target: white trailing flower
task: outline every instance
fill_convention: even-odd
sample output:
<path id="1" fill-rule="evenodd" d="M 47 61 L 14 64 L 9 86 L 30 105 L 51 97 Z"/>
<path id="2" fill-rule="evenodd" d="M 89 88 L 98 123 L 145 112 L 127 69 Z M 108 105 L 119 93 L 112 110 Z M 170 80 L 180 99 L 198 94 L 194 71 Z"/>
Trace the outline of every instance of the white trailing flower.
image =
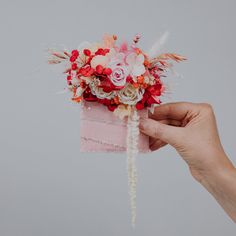
<path id="1" fill-rule="evenodd" d="M 139 116 L 136 109 L 133 109 L 130 116 L 128 116 L 128 120 L 127 127 L 128 128 L 127 135 L 127 161 L 128 181 L 130 198 L 131 210 L 131 216 L 132 226 L 135 227 L 136 215 L 136 195 L 137 177 L 136 156 L 138 153 L 138 148 L 139 128 Z"/>
<path id="2" fill-rule="evenodd" d="M 125 88 L 124 88 L 117 92 L 120 101 L 121 103 L 130 105 L 134 105 L 139 101 L 142 99 L 144 93 L 144 89 L 135 88 L 130 84 L 128 83 Z"/>

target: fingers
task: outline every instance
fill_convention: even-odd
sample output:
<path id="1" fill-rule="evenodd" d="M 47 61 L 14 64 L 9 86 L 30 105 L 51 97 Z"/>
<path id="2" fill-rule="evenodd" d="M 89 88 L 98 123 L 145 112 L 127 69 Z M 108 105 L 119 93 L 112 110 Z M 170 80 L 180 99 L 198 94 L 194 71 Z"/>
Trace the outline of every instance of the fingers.
<path id="1" fill-rule="evenodd" d="M 170 103 L 161 105 L 155 108 L 154 112 L 153 114 L 149 112 L 149 117 L 156 120 L 170 119 L 177 120 L 181 121 L 182 120 L 187 116 L 188 112 L 194 109 L 196 104 L 184 102 L 179 102 L 177 103 Z"/>
<path id="2" fill-rule="evenodd" d="M 159 139 L 157 139 L 150 137 L 149 140 L 150 145 L 149 146 L 150 150 L 153 151 L 157 150 L 166 145 L 168 144 L 164 142 Z"/>
<path id="3" fill-rule="evenodd" d="M 166 145 L 167 145 L 167 143 L 159 139 L 151 137 L 149 137 L 149 147 L 151 151 L 153 151 L 157 150 Z M 165 124 L 179 127 L 180 125 L 181 127 L 181 123 L 180 121 L 167 119 L 168 120 L 162 120 L 158 122 L 162 122 L 160 123 Z"/>
<path id="4" fill-rule="evenodd" d="M 159 139 L 164 142 L 169 144 L 174 145 L 179 138 L 180 136 L 181 128 L 164 124 L 161 123 L 152 119 L 146 118 L 141 118 L 140 121 L 140 131 L 147 135 L 154 138 Z"/>
<path id="5" fill-rule="evenodd" d="M 178 120 L 168 119 L 164 119 L 166 120 L 156 120 L 158 121 L 163 124 L 175 126 L 179 127 L 182 126 L 182 122 Z M 157 119 L 153 119 L 155 120 Z"/>

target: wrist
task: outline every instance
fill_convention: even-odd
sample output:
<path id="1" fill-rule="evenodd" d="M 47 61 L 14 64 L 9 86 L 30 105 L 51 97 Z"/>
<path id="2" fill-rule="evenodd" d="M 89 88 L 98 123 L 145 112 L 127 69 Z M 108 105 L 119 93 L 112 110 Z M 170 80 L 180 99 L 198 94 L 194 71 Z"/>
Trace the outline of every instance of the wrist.
<path id="1" fill-rule="evenodd" d="M 236 169 L 231 163 L 224 166 L 221 166 L 221 168 L 217 168 L 215 171 L 211 171 L 207 172 L 203 175 L 202 175 L 200 183 L 206 188 L 223 208 L 233 221 L 236 223 L 236 184 Z"/>
<path id="2" fill-rule="evenodd" d="M 232 163 L 227 163 L 227 164 L 216 167 L 213 168 L 208 171 L 206 171 L 201 175 L 201 179 L 200 183 L 206 187 L 209 188 L 213 188 L 217 185 L 222 186 L 230 185 L 230 179 L 233 178 L 235 179 L 236 174 L 236 170 Z"/>
<path id="3" fill-rule="evenodd" d="M 190 170 L 194 178 L 203 185 L 210 184 L 211 182 L 218 181 L 223 178 L 228 176 L 229 175 L 236 174 L 236 169 L 232 163 L 223 151 L 212 154 L 213 155 L 209 156 L 204 158 L 204 162 L 203 160 L 201 165 L 196 168 L 194 167 L 190 167 Z"/>

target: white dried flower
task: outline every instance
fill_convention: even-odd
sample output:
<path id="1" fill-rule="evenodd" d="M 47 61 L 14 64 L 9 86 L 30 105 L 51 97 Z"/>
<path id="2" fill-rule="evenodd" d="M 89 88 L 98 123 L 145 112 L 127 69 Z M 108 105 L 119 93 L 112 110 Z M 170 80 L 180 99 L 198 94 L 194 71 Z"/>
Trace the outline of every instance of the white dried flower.
<path id="1" fill-rule="evenodd" d="M 135 105 L 138 101 L 142 100 L 142 98 L 144 93 L 144 89 L 136 88 L 135 88 L 130 84 L 128 83 L 125 88 L 121 89 L 123 90 L 118 91 L 118 96 L 121 103 L 131 105 Z"/>
<path id="2" fill-rule="evenodd" d="M 75 86 L 79 86 L 80 84 L 79 80 L 77 80 L 79 79 L 75 77 L 71 80 L 71 84 Z"/>

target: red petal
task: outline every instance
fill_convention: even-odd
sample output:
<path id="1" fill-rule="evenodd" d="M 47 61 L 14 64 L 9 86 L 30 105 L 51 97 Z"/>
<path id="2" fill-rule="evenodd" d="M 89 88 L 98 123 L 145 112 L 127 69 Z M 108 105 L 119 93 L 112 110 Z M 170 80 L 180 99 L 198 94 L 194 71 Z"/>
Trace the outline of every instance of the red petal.
<path id="1" fill-rule="evenodd" d="M 144 103 L 140 102 L 139 101 L 136 105 L 136 109 L 138 110 L 142 110 L 144 107 Z"/>
<path id="2" fill-rule="evenodd" d="M 103 72 L 105 75 L 110 75 L 112 72 L 113 71 L 109 68 L 105 68 Z"/>
<path id="3" fill-rule="evenodd" d="M 117 107 L 119 105 L 113 104 L 111 105 L 109 105 L 107 106 L 109 110 L 113 112 Z"/>
<path id="4" fill-rule="evenodd" d="M 83 55 L 90 56 L 91 55 L 91 51 L 88 49 L 84 49 L 83 53 L 85 54 Z"/>
<path id="5" fill-rule="evenodd" d="M 98 74 L 102 74 L 103 70 L 104 69 L 102 65 L 97 65 L 96 67 L 96 71 Z"/>
<path id="6" fill-rule="evenodd" d="M 162 84 L 155 84 L 157 85 L 153 85 L 147 88 L 147 91 L 153 96 L 160 96 L 161 94 Z"/>
<path id="7" fill-rule="evenodd" d="M 146 102 L 149 107 L 151 104 L 160 104 L 160 100 L 159 97 L 156 97 L 152 96 L 148 98 Z"/>

